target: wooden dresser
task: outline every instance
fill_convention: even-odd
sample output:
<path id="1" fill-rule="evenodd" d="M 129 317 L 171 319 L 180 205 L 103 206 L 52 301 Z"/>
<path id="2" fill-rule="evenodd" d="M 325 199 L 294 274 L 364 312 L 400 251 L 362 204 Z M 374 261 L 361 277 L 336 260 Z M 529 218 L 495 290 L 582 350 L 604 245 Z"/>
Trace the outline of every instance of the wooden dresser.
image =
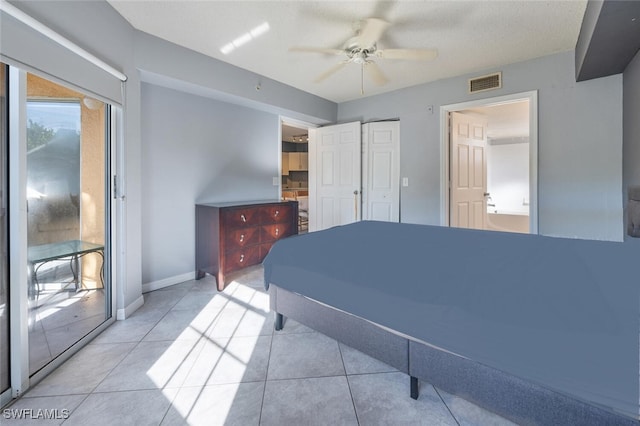
<path id="1" fill-rule="evenodd" d="M 297 233 L 298 205 L 297 201 L 252 201 L 248 202 L 196 204 L 196 279 L 200 279 L 207 273 L 216 276 L 218 290 L 223 290 L 225 286 L 225 274 L 253 265 L 261 263 L 275 241 Z"/>

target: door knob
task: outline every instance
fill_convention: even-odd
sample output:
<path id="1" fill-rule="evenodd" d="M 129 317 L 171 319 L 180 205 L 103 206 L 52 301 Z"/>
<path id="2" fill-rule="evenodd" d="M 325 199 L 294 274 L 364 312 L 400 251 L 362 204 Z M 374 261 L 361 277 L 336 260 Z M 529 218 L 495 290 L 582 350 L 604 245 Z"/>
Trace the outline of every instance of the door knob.
<path id="1" fill-rule="evenodd" d="M 354 221 L 357 221 L 358 219 L 358 195 L 359 191 L 358 190 L 354 190 L 353 195 L 354 193 Z"/>

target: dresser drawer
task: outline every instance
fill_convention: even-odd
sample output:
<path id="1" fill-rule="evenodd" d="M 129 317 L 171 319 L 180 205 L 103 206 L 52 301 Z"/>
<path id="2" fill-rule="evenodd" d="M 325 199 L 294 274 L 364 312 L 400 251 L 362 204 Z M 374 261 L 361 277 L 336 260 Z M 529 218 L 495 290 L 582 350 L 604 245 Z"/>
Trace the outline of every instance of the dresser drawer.
<path id="1" fill-rule="evenodd" d="M 281 223 L 269 225 L 265 225 L 260 228 L 261 235 L 260 242 L 268 242 L 275 241 L 281 238 L 288 236 L 292 234 L 292 224 L 290 221 L 286 223 Z"/>
<path id="2" fill-rule="evenodd" d="M 293 209 L 291 205 L 287 204 L 283 204 L 279 205 L 274 205 L 263 207 L 262 212 L 262 224 L 277 223 L 290 222 L 292 219 L 292 215 Z"/>
<path id="3" fill-rule="evenodd" d="M 259 224 L 260 217 L 258 208 L 246 208 L 242 209 L 226 209 L 221 212 L 222 220 L 225 226 L 230 229 L 233 228 L 246 227 L 255 226 Z"/>
<path id="4" fill-rule="evenodd" d="M 224 272 L 230 272 L 259 263 L 260 259 L 260 248 L 259 244 L 254 246 L 246 247 L 238 251 L 231 253 L 227 253 L 225 256 L 225 263 Z"/>
<path id="5" fill-rule="evenodd" d="M 248 227 L 246 228 L 239 228 L 226 231 L 224 239 L 225 239 L 225 247 L 224 249 L 225 253 L 236 251 L 244 247 L 259 243 L 260 231 L 260 227 Z"/>

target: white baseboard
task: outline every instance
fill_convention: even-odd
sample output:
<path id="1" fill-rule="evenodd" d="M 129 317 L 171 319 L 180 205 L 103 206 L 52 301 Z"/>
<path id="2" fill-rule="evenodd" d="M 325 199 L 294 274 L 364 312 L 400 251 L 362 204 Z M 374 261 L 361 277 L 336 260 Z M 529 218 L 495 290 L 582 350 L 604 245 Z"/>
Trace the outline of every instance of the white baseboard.
<path id="1" fill-rule="evenodd" d="M 118 309 L 116 312 L 116 320 L 124 320 L 130 316 L 134 312 L 144 304 L 144 299 L 142 295 L 134 301 L 123 309 Z"/>
<path id="2" fill-rule="evenodd" d="M 156 290 L 187 281 L 194 280 L 195 278 L 195 271 L 187 273 L 170 277 L 160 280 L 142 284 L 142 293 L 146 293 L 151 291 Z"/>

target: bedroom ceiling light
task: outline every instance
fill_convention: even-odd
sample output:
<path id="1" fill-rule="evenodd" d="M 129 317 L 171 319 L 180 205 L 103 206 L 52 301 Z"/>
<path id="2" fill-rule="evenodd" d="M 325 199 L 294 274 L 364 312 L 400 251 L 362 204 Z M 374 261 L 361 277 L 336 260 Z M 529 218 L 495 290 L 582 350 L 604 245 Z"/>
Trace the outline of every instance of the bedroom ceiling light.
<path id="1" fill-rule="evenodd" d="M 304 142 L 308 142 L 308 134 L 304 134 L 300 135 L 293 135 L 291 138 L 293 143 L 297 142 L 301 142 L 300 143 Z"/>
<path id="2" fill-rule="evenodd" d="M 241 35 L 229 43 L 225 44 L 220 50 L 223 54 L 227 55 L 239 47 L 262 35 L 268 31 L 270 27 L 268 22 L 264 22 L 251 30 Z"/>

